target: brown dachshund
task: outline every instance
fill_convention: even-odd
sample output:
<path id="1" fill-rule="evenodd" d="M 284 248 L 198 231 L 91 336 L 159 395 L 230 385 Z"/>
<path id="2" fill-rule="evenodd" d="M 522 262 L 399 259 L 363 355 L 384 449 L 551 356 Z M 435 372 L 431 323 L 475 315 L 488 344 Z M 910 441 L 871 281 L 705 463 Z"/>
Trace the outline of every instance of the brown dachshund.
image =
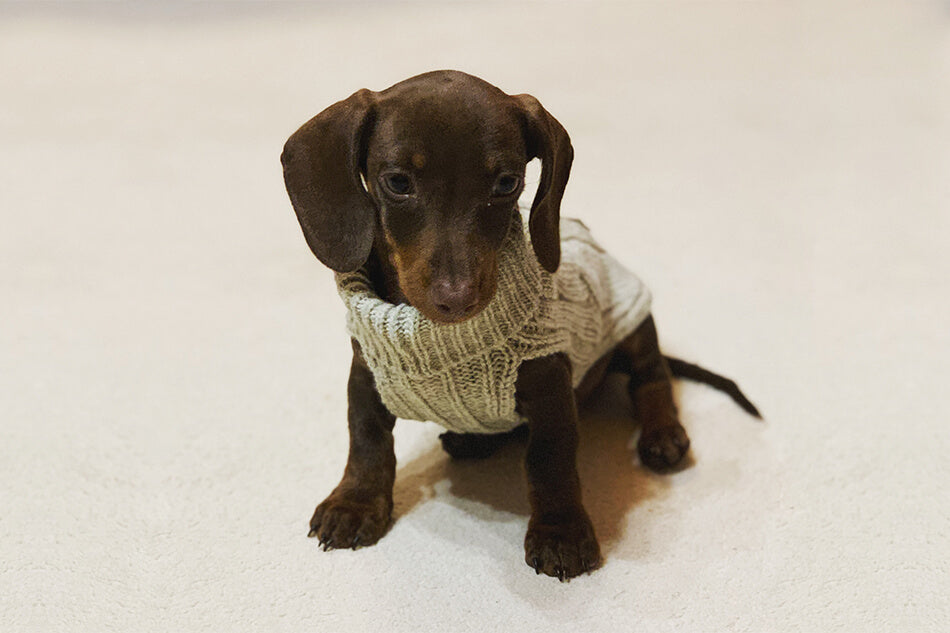
<path id="1" fill-rule="evenodd" d="M 479 314 L 493 301 L 499 274 L 499 253 L 509 232 L 523 186 L 526 162 L 539 157 L 543 169 L 528 221 L 531 248 L 544 271 L 555 274 L 561 261 L 560 206 L 574 155 L 567 131 L 530 95 L 511 96 L 477 78 L 459 72 L 437 71 L 411 78 L 378 93 L 363 89 L 319 113 L 290 137 L 281 156 L 286 187 L 308 244 L 318 259 L 339 274 L 362 269 L 379 298 L 391 304 L 408 304 L 434 324 L 459 324 Z M 689 439 L 678 418 L 671 386 L 671 375 L 702 381 L 724 391 L 757 418 L 758 413 L 733 382 L 701 368 L 661 355 L 653 319 L 649 315 L 638 328 L 607 353 L 576 381 L 564 352 L 526 360 L 517 369 L 514 398 L 528 433 L 526 463 L 531 510 L 525 541 L 525 561 L 538 572 L 565 580 L 597 568 L 602 559 L 592 525 L 582 503 L 576 463 L 578 402 L 610 371 L 622 371 L 631 377 L 629 391 L 642 427 L 637 449 L 643 464 L 660 471 L 678 464 L 689 449 Z M 384 403 L 359 342 L 354 338 L 348 390 L 349 457 L 341 482 L 317 508 L 310 522 L 310 536 L 316 536 L 325 550 L 373 545 L 386 533 L 391 521 L 396 463 L 393 446 L 394 415 Z M 454 458 L 486 456 L 520 428 L 506 433 L 486 434 L 447 432 L 441 438 L 445 450 Z"/>

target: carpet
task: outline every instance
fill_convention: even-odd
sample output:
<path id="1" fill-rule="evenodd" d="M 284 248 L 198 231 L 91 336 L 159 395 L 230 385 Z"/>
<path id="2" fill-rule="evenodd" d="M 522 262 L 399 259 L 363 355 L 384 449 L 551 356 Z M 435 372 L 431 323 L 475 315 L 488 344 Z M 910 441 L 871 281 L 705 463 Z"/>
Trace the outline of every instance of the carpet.
<path id="1" fill-rule="evenodd" d="M 8 3 L 0 5 L 0 566 L 0 631 L 945 631 L 950 627 L 948 413 L 942 390 L 950 379 L 950 30 L 950 14 L 941 2 L 688 2 Z M 308 117 L 362 87 L 376 89 L 436 67 L 465 69 L 513 93 L 533 93 L 570 131 L 577 157 L 561 211 L 584 220 L 601 243 L 650 285 L 661 341 L 669 352 L 734 377 L 765 414 L 755 422 L 723 395 L 700 385 L 677 383 L 677 399 L 693 446 L 687 469 L 661 476 L 642 468 L 634 452 L 637 424 L 618 384 L 609 382 L 582 412 L 579 466 L 585 501 L 606 556 L 603 569 L 565 584 L 535 574 L 524 564 L 522 543 L 528 512 L 520 444 L 479 463 L 451 463 L 440 449 L 434 424 L 398 421 L 395 523 L 378 546 L 324 554 L 306 534 L 313 507 L 337 484 L 346 458 L 345 391 L 349 347 L 331 275 L 308 251 L 285 193 L 278 158 L 284 140 Z"/>

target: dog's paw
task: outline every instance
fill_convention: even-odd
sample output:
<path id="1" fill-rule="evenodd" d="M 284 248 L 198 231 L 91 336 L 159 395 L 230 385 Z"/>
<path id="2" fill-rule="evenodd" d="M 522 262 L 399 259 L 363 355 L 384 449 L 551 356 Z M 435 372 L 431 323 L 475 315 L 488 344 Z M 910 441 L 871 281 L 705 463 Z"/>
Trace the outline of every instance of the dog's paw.
<path id="1" fill-rule="evenodd" d="M 582 509 L 568 516 L 546 521 L 531 519 L 525 539 L 525 560 L 537 573 L 555 577 L 564 582 L 583 573 L 588 573 L 599 567 L 602 561 L 599 545 L 589 518 Z"/>
<path id="2" fill-rule="evenodd" d="M 488 436 L 483 435 L 451 432 L 444 432 L 439 437 L 444 451 L 453 459 L 481 459 L 491 456 L 497 449 L 499 445 Z"/>
<path id="3" fill-rule="evenodd" d="M 392 510 L 392 500 L 384 495 L 362 498 L 362 495 L 353 495 L 339 494 L 335 492 L 317 507 L 311 519 L 309 537 L 317 537 L 324 551 L 335 549 L 354 549 L 375 544 L 385 533 L 390 525 Z"/>
<path id="4" fill-rule="evenodd" d="M 439 436 L 443 449 L 452 459 L 483 459 L 492 455 L 507 442 L 513 439 L 527 437 L 527 425 L 522 425 L 512 431 L 501 433 L 489 434 L 460 433 L 448 431 Z"/>
<path id="5" fill-rule="evenodd" d="M 643 432 L 639 439 L 637 447 L 641 462 L 652 470 L 663 471 L 674 467 L 679 464 L 689 449 L 690 441 L 682 425 L 678 424 L 665 426 Z"/>

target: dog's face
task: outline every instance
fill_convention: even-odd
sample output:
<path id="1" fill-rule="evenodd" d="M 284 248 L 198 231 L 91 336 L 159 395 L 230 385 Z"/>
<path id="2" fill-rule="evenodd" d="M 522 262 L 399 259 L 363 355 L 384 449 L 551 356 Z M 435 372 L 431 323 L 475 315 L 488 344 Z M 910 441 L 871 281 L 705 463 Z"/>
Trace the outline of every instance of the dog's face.
<path id="1" fill-rule="evenodd" d="M 529 221 L 533 245 L 540 262 L 549 270 L 556 270 L 560 256 L 558 228 L 559 203 L 569 173 L 572 151 L 566 132 L 531 96 L 511 96 L 476 78 L 458 72 L 440 71 L 411 78 L 377 94 L 363 90 L 314 117 L 287 141 L 282 158 L 287 189 L 310 247 L 321 261 L 337 271 L 355 270 L 366 261 L 372 249 L 395 274 L 404 298 L 434 322 L 454 323 L 474 316 L 490 302 L 496 288 L 498 255 L 523 187 L 525 164 L 534 157 L 542 157 L 542 176 Z"/>
<path id="2" fill-rule="evenodd" d="M 397 86 L 396 98 L 384 99 L 379 106 L 373 132 L 366 150 L 366 185 L 377 207 L 378 224 L 400 287 L 407 300 L 434 321 L 458 322 L 479 312 L 493 297 L 497 274 L 497 252 L 504 239 L 522 189 L 527 154 L 517 109 L 490 90 L 458 90 L 456 82 Z"/>

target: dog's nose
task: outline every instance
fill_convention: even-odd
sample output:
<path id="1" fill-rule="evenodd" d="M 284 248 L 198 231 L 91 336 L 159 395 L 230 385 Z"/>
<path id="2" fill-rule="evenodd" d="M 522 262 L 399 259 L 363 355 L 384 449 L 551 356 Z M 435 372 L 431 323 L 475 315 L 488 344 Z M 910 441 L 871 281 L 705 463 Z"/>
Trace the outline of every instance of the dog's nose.
<path id="1" fill-rule="evenodd" d="M 440 280 L 433 283 L 431 290 L 431 297 L 436 308 L 442 316 L 448 320 L 458 320 L 472 313 L 477 304 L 478 296 L 475 284 L 469 280 Z"/>

